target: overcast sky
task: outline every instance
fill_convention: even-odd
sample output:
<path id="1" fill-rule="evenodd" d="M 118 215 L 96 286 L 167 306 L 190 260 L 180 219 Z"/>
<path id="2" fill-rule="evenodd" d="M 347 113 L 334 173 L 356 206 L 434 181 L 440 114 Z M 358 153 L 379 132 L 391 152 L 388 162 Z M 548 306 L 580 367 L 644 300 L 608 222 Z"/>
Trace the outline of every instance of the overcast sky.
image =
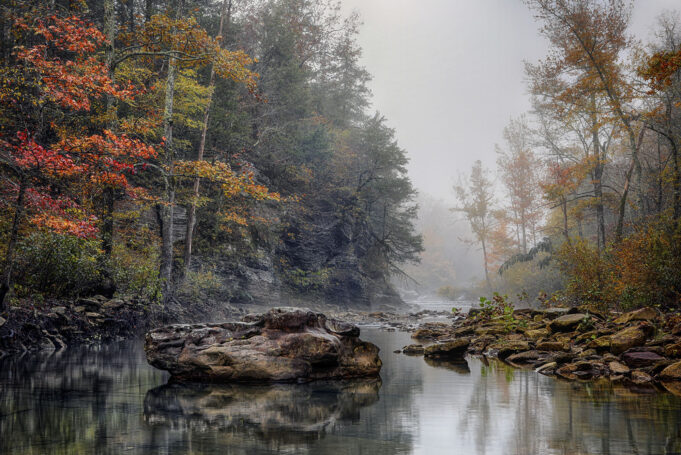
<path id="1" fill-rule="evenodd" d="M 370 87 L 373 93 L 374 108 L 386 116 L 391 127 L 395 128 L 400 145 L 407 150 L 411 159 L 410 174 L 418 190 L 438 198 L 452 199 L 451 187 L 457 175 L 468 172 L 474 160 L 482 159 L 486 166 L 492 167 L 495 162 L 494 144 L 502 142 L 501 133 L 509 119 L 529 110 L 529 104 L 524 76 L 524 61 L 535 62 L 546 54 L 547 45 L 527 7 L 519 0 L 341 0 L 348 11 L 357 10 L 364 21 L 359 40 L 364 52 L 363 63 L 373 77 Z M 659 14 L 666 10 L 681 9 L 681 0 L 638 0 L 635 4 L 631 30 L 639 38 L 647 40 Z"/>

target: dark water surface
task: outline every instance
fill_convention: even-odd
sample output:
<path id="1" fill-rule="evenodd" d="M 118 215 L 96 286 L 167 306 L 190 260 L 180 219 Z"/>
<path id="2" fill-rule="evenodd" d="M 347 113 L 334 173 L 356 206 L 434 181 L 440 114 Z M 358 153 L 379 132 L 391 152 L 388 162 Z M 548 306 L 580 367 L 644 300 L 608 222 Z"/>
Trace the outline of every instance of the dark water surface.
<path id="1" fill-rule="evenodd" d="M 119 343 L 96 348 L 81 348 L 42 357 L 30 356 L 0 360 L 0 454 L 262 454 L 279 453 L 323 455 L 440 454 L 681 454 L 681 399 L 671 394 L 639 394 L 606 386 L 564 383 L 527 371 L 512 370 L 499 364 L 486 365 L 480 360 L 470 359 L 467 364 L 427 364 L 421 357 L 409 357 L 391 352 L 410 342 L 408 335 L 364 328 L 362 337 L 379 345 L 384 363 L 381 381 L 262 386 L 166 386 L 167 375 L 148 366 L 140 343 Z"/>

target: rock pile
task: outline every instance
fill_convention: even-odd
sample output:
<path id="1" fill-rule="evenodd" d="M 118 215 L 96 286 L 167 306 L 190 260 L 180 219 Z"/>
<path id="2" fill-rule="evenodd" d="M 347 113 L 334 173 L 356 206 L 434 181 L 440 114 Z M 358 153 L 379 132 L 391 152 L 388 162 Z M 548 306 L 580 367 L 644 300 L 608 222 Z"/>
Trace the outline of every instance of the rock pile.
<path id="1" fill-rule="evenodd" d="M 663 381 L 681 381 L 681 315 L 663 315 L 653 308 L 645 308 L 620 315 L 605 314 L 588 307 L 572 308 L 553 308 L 546 310 L 514 310 L 512 323 L 502 318 L 484 320 L 474 311 L 466 320 L 449 324 L 425 324 L 412 334 L 412 338 L 435 342 L 423 348 L 424 357 L 458 359 L 468 354 L 483 355 L 497 358 L 518 367 L 534 367 L 540 373 L 570 380 L 586 380 L 605 378 L 618 382 L 640 385 Z M 419 354 L 410 346 L 409 354 Z"/>

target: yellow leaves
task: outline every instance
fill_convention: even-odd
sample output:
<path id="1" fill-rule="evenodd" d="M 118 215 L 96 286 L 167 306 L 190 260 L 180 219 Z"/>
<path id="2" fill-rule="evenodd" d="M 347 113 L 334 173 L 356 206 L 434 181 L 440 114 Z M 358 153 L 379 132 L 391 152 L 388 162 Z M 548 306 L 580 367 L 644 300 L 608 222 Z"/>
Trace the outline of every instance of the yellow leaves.
<path id="1" fill-rule="evenodd" d="M 278 193 L 272 193 L 264 186 L 255 183 L 254 175 L 252 171 L 240 172 L 234 172 L 228 164 L 223 162 L 216 162 L 210 163 L 206 161 L 177 161 L 174 166 L 176 175 L 187 178 L 198 178 L 207 179 L 215 183 L 218 183 L 227 197 L 247 196 L 260 201 L 265 200 L 280 201 L 281 197 Z"/>

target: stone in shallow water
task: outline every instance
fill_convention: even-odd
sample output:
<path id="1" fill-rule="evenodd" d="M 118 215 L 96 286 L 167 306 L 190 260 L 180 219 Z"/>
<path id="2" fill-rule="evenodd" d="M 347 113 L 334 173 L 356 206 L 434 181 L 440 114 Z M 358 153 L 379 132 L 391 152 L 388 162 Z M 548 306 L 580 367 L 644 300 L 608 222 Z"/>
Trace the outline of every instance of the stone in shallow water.
<path id="1" fill-rule="evenodd" d="M 402 350 L 401 352 L 407 355 L 423 355 L 424 353 L 424 348 L 422 345 L 418 344 L 410 344 L 412 345 L 405 346 Z"/>
<path id="2" fill-rule="evenodd" d="M 206 324 L 172 325 L 151 331 L 146 335 L 145 349 L 149 363 L 155 367 L 169 371 L 176 380 L 212 382 L 289 382 L 322 379 L 378 376 L 382 364 L 378 355 L 379 349 L 371 343 L 360 341 L 357 326 L 340 321 L 329 319 L 323 314 L 304 309 L 290 308 L 275 308 L 263 314 L 246 316 L 243 322 L 233 322 Z"/>
<path id="3" fill-rule="evenodd" d="M 426 347 L 424 351 L 424 356 L 428 358 L 463 358 L 472 339 L 465 337 L 463 338 L 459 338 L 455 340 L 443 343 L 435 344 Z"/>

